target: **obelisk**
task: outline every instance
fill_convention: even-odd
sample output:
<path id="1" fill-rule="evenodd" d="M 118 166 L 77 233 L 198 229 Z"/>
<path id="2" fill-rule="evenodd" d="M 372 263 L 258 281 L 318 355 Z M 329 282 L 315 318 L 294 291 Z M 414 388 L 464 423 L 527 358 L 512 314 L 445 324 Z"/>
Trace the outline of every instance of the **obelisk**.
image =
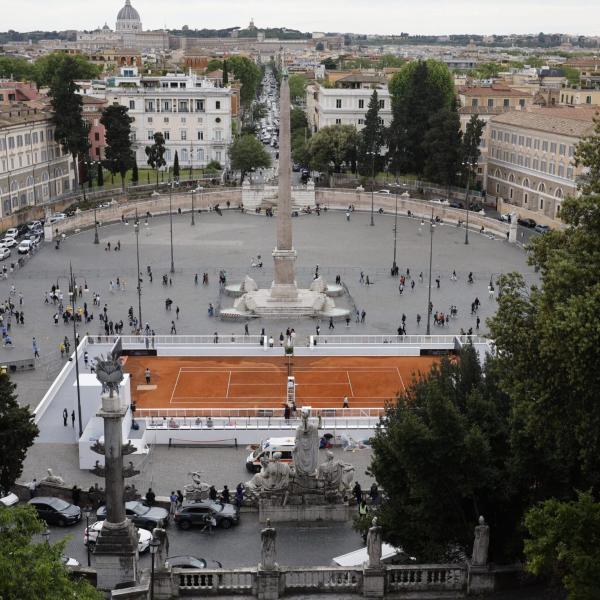
<path id="1" fill-rule="evenodd" d="M 278 196 L 277 217 L 277 245 L 273 252 L 274 264 L 274 279 L 271 289 L 271 299 L 277 301 L 295 300 L 298 295 L 294 264 L 296 259 L 296 252 L 293 247 L 291 213 L 291 149 L 290 116 L 290 94 L 287 70 L 284 66 L 280 88 L 280 108 L 279 153 Z"/>

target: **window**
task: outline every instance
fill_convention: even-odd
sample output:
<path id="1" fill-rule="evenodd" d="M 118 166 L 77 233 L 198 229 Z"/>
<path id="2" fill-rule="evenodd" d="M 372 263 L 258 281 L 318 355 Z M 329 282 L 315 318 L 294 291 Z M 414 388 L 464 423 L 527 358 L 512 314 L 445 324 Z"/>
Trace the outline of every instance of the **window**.
<path id="1" fill-rule="evenodd" d="M 165 140 L 170 140 L 170 132 L 168 131 L 164 131 L 163 134 Z"/>
<path id="2" fill-rule="evenodd" d="M 574 146 L 570 145 L 568 149 L 568 155 L 569 157 L 573 157 L 574 155 Z"/>
<path id="3" fill-rule="evenodd" d="M 187 162 L 188 160 L 188 150 L 186 149 L 182 149 L 181 152 L 182 161 Z"/>
<path id="4" fill-rule="evenodd" d="M 519 146 L 523 146 L 524 144 L 524 136 L 519 136 L 518 140 L 518 144 Z"/>
<path id="5" fill-rule="evenodd" d="M 520 99 L 519 102 L 519 106 L 522 108 L 526 107 L 525 106 L 525 99 Z"/>
<path id="6" fill-rule="evenodd" d="M 556 217 L 558 217 L 560 216 L 561 206 L 559 202 L 556 206 Z"/>
<path id="7" fill-rule="evenodd" d="M 525 157 L 525 161 L 524 165 L 526 168 L 530 168 L 531 164 L 531 159 L 529 157 Z"/>
<path id="8" fill-rule="evenodd" d="M 510 134 L 507 132 L 505 132 L 504 135 L 504 142 L 508 143 L 510 140 Z"/>
<path id="9" fill-rule="evenodd" d="M 204 107 L 204 100 L 196 100 L 195 105 L 195 110 L 198 112 L 204 112 L 205 108 Z"/>
<path id="10" fill-rule="evenodd" d="M 100 141 L 100 136 L 99 132 L 95 132 L 94 135 L 95 142 L 96 141 Z"/>
<path id="11" fill-rule="evenodd" d="M 153 140 L 153 132 L 152 130 L 148 130 L 147 135 L 147 139 L 149 140 Z"/>
<path id="12" fill-rule="evenodd" d="M 365 120 L 361 118 L 362 119 L 358 119 L 358 125 L 364 125 L 365 121 Z"/>
<path id="13" fill-rule="evenodd" d="M 204 162 L 204 149 L 200 148 L 198 149 L 197 150 L 197 156 L 198 160 L 200 163 Z"/>
<path id="14" fill-rule="evenodd" d="M 494 102 L 493 98 L 489 98 L 487 101 L 487 107 L 489 108 L 493 108 L 494 104 Z"/>
<path id="15" fill-rule="evenodd" d="M 135 110 L 135 100 L 130 100 L 129 103 L 129 109 L 134 110 Z"/>
<path id="16" fill-rule="evenodd" d="M 17 145 L 18 148 L 23 146 L 23 137 L 22 135 L 18 135 L 16 139 Z"/>
<path id="17" fill-rule="evenodd" d="M 379 107 L 380 109 L 384 109 L 385 107 L 385 100 L 381 99 L 380 101 L 379 99 Z"/>
<path id="18" fill-rule="evenodd" d="M 477 108 L 478 106 L 478 99 L 474 98 L 473 98 L 471 102 L 471 106 L 474 108 Z"/>
<path id="19" fill-rule="evenodd" d="M 171 151 L 170 149 L 166 149 L 165 154 L 165 160 L 168 162 L 172 161 L 171 160 Z"/>
<path id="20" fill-rule="evenodd" d="M 517 136 L 516 134 L 512 134 L 511 137 L 511 143 L 516 145 L 517 141 Z"/>
<path id="21" fill-rule="evenodd" d="M 548 150 L 548 141 L 544 140 L 543 142 L 542 140 L 542 150 L 543 152 L 547 152 Z"/>
<path id="22" fill-rule="evenodd" d="M 494 128 L 491 132 L 491 138 L 494 140 L 496 140 L 496 131 Z"/>
<path id="23" fill-rule="evenodd" d="M 567 167 L 567 179 L 573 180 L 573 167 Z"/>
<path id="24" fill-rule="evenodd" d="M 559 163 L 558 172 L 558 176 L 560 177 L 564 177 L 565 170 L 564 165 L 560 164 Z"/>
<path id="25" fill-rule="evenodd" d="M 31 143 L 31 134 L 27 133 L 25 135 L 25 145 L 29 146 Z"/>
<path id="26" fill-rule="evenodd" d="M 557 149 L 557 144 L 553 142 L 550 145 L 550 152 L 552 153 L 556 153 Z"/>
<path id="27" fill-rule="evenodd" d="M 534 138 L 534 150 L 539 150 L 540 144 L 540 140 L 536 138 L 535 140 Z"/>
<path id="28" fill-rule="evenodd" d="M 44 131 L 40 131 L 40 142 L 44 142 Z"/>
<path id="29" fill-rule="evenodd" d="M 542 160 L 540 164 L 540 171 L 545 172 L 547 171 L 547 165 L 546 161 Z"/>
<path id="30" fill-rule="evenodd" d="M 204 139 L 203 132 L 204 131 L 197 131 L 197 138 L 198 140 L 202 140 Z"/>
<path id="31" fill-rule="evenodd" d="M 510 100 L 508 99 L 504 99 L 503 102 L 503 107 L 505 108 L 509 108 L 510 106 Z"/>
<path id="32" fill-rule="evenodd" d="M 524 159 L 523 155 L 519 154 L 518 157 L 518 164 L 523 167 Z"/>
<path id="33" fill-rule="evenodd" d="M 220 162 L 222 159 L 222 152 L 220 151 L 216 151 L 215 154 L 215 159 Z"/>
<path id="34" fill-rule="evenodd" d="M 182 130 L 180 132 L 182 142 L 187 140 L 187 132 L 186 130 Z"/>
<path id="35" fill-rule="evenodd" d="M 528 204 L 528 193 L 525 193 L 524 196 L 524 204 Z"/>
<path id="36" fill-rule="evenodd" d="M 359 99 L 358 102 L 358 108 L 360 109 L 364 109 L 364 99 Z"/>
<path id="37" fill-rule="evenodd" d="M 169 123 L 169 117 L 164 117 L 163 120 L 164 123 Z"/>
<path id="38" fill-rule="evenodd" d="M 510 199 L 513 199 L 514 193 L 514 189 L 512 188 L 510 188 L 509 195 Z"/>
<path id="39" fill-rule="evenodd" d="M 539 209 L 542 210 L 543 210 L 544 206 L 544 202 L 543 198 L 540 197 L 539 200 Z"/>
<path id="40" fill-rule="evenodd" d="M 336 118 L 335 120 L 335 124 L 341 124 L 341 120 L 340 118 Z"/>
<path id="41" fill-rule="evenodd" d="M 549 174 L 554 175 L 555 173 L 555 164 L 554 162 L 550 162 L 549 165 Z"/>
<path id="42" fill-rule="evenodd" d="M 340 99 L 336 99 L 336 109 L 341 109 L 342 107 L 342 100 Z"/>
<path id="43" fill-rule="evenodd" d="M 500 190 L 500 184 L 498 183 L 496 183 L 496 194 L 498 194 Z"/>
<path id="44" fill-rule="evenodd" d="M 215 108 L 216 110 L 220 110 L 221 106 L 221 101 L 216 101 L 215 104 Z"/>
<path id="45" fill-rule="evenodd" d="M 378 122 L 380 126 L 384 126 L 384 120 L 382 118 L 378 118 Z"/>
<path id="46" fill-rule="evenodd" d="M 511 153 L 510 156 L 510 162 L 514 164 L 516 162 L 516 158 L 515 153 Z"/>
<path id="47" fill-rule="evenodd" d="M 591 104 L 592 102 L 592 96 L 586 96 L 586 104 Z M 558 211 L 557 212 L 558 214 Z"/>
<path id="48" fill-rule="evenodd" d="M 153 117 L 148 117 L 147 120 L 148 123 L 152 123 L 153 121 Z"/>
<path id="49" fill-rule="evenodd" d="M 9 137 L 8 140 L 8 148 L 10 149 L 14 149 L 15 147 L 15 141 L 13 137 Z"/>
<path id="50" fill-rule="evenodd" d="M 528 137 L 526 138 L 526 142 L 525 144 L 527 148 L 531 148 L 532 142 L 532 138 Z"/>
<path id="51" fill-rule="evenodd" d="M 214 132 L 215 138 L 214 136 L 215 141 L 221 141 L 222 139 L 222 130 L 218 129 L 217 128 Z"/>
<path id="52" fill-rule="evenodd" d="M 537 158 L 534 158 L 533 161 L 533 168 L 534 170 L 538 170 L 539 166 L 539 162 Z"/>

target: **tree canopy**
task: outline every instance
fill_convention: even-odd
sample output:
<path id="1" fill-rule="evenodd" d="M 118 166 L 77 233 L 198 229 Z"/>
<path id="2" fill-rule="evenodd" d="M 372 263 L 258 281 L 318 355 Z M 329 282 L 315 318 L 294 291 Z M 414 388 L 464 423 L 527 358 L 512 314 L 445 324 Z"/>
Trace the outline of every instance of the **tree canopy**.
<path id="1" fill-rule="evenodd" d="M 72 580 L 62 560 L 66 540 L 51 545 L 43 540 L 34 541 L 33 536 L 38 536 L 46 530 L 46 525 L 38 519 L 35 509 L 30 506 L 18 506 L 8 508 L 0 507 L 0 584 L 0 599 L 5 600 L 63 600 L 67 598 L 82 600 L 100 600 L 104 597 L 84 579 Z"/>
<path id="2" fill-rule="evenodd" d="M 297 74 L 290 74 L 289 79 L 290 97 L 293 104 L 304 103 L 306 94 L 307 80 L 303 75 Z"/>
<path id="3" fill-rule="evenodd" d="M 23 462 L 26 456 L 27 451 L 39 433 L 38 427 L 34 422 L 34 418 L 28 406 L 19 406 L 15 392 L 16 386 L 7 374 L 0 374 L 0 432 L 3 432 L 0 436 L 0 488 L 7 491 L 11 489 L 15 482 L 21 474 Z"/>
<path id="4" fill-rule="evenodd" d="M 265 149 L 263 145 L 254 135 L 248 134 L 238 137 L 231 145 L 229 149 L 229 153 L 232 169 L 241 171 L 241 181 L 243 181 L 246 174 L 254 168 L 265 168 L 271 166 L 271 156 Z"/>
<path id="5" fill-rule="evenodd" d="M 74 80 L 91 79 L 98 77 L 102 70 L 100 66 L 93 64 L 84 57 L 79 55 L 68 55 L 61 52 L 54 52 L 38 58 L 35 63 L 32 76 L 38 87 L 51 86 L 53 81 L 57 76 L 60 77 L 65 63 L 69 63 L 69 69 L 70 75 Z"/>
<path id="6" fill-rule="evenodd" d="M 373 90 L 365 116 L 363 129 L 359 132 L 359 139 L 357 157 L 358 170 L 361 175 L 370 175 L 375 168 L 378 173 L 381 163 L 381 150 L 384 143 L 384 135 L 383 126 L 380 121 L 379 112 L 379 98 L 376 90 Z"/>
<path id="7" fill-rule="evenodd" d="M 241 103 L 247 110 L 250 106 L 256 97 L 258 88 L 262 80 L 262 71 L 251 58 L 243 56 L 236 55 L 228 58 L 228 68 L 241 83 L 240 96 Z"/>
<path id="8" fill-rule="evenodd" d="M 109 105 L 104 110 L 101 117 L 100 122 L 105 128 L 106 147 L 105 154 L 107 163 L 111 168 L 112 173 L 120 172 L 122 181 L 123 191 L 125 188 L 125 176 L 134 161 L 134 155 L 132 150 L 131 133 L 131 124 L 133 120 L 128 113 L 128 108 L 120 105 Z"/>
<path id="9" fill-rule="evenodd" d="M 358 133 L 353 125 L 333 125 L 324 127 L 312 136 L 308 144 L 308 153 L 310 157 L 310 165 L 312 169 L 319 171 L 328 173 L 335 172 L 340 172 L 343 163 L 352 164 L 356 163 L 356 156 L 358 140 Z"/>
<path id="10" fill-rule="evenodd" d="M 166 160 L 163 158 L 166 151 L 165 144 L 165 140 L 162 132 L 155 132 L 153 136 L 153 144 L 146 146 L 145 151 L 147 158 L 147 163 L 151 168 L 156 170 L 156 185 L 158 188 L 158 173 L 160 168 L 166 165 Z"/>

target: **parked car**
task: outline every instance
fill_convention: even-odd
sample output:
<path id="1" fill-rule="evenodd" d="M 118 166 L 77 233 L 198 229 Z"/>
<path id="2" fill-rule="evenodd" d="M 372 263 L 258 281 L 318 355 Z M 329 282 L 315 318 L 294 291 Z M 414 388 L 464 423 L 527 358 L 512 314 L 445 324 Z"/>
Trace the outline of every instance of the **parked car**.
<path id="1" fill-rule="evenodd" d="M 8 247 L 4 246 L 0 246 L 0 260 L 4 260 L 9 257 L 10 257 L 11 253 L 11 251 Z"/>
<path id="2" fill-rule="evenodd" d="M 50 525 L 56 525 L 63 526 L 75 524 L 81 520 L 81 508 L 58 498 L 52 497 L 43 497 L 41 496 L 30 499 L 28 504 L 34 506 L 37 511 L 40 518 Z"/>
<path id="3" fill-rule="evenodd" d="M 463 205 L 459 202 L 453 201 L 449 203 L 449 207 L 457 209 L 463 209 Z"/>
<path id="4" fill-rule="evenodd" d="M 17 241 L 15 237 L 5 236 L 2 241 L 2 245 L 3 245 L 10 248 L 15 246 L 17 245 Z"/>
<path id="5" fill-rule="evenodd" d="M 130 501 L 125 503 L 126 516 L 138 527 L 151 530 L 157 527 L 164 527 L 168 524 L 169 518 L 169 513 L 166 509 L 159 507 L 149 507 L 138 501 Z M 98 508 L 96 515 L 98 520 L 102 520 L 106 519 L 106 506 L 103 505 Z"/>
<path id="6" fill-rule="evenodd" d="M 380 189 L 382 190 L 379 190 L 375 193 L 382 194 L 387 194 L 389 195 L 391 193 L 390 190 L 384 189 Z"/>
<path id="7" fill-rule="evenodd" d="M 518 218 L 518 224 L 524 227 L 533 228 L 535 228 L 536 224 L 537 224 L 536 221 L 530 218 Z"/>
<path id="8" fill-rule="evenodd" d="M 27 224 L 27 227 L 31 230 L 37 229 L 41 229 L 42 227 L 42 223 L 38 219 Z"/>
<path id="9" fill-rule="evenodd" d="M 28 226 L 24 224 L 17 226 L 18 235 L 16 236 L 19 237 L 28 234 L 29 230 Z"/>
<path id="10" fill-rule="evenodd" d="M 449 201 L 443 198 L 436 198 L 438 199 L 434 199 L 430 200 L 430 202 L 443 205 L 449 206 Z"/>
<path id="11" fill-rule="evenodd" d="M 204 525 L 206 521 L 206 516 L 210 514 L 214 517 L 217 526 L 226 529 L 239 523 L 239 514 L 238 510 L 234 505 L 215 502 L 208 500 L 183 505 L 174 515 L 174 520 L 181 529 L 188 529 L 192 526 L 197 525 Z"/>
<path id="12" fill-rule="evenodd" d="M 547 225 L 541 224 L 537 224 L 536 226 L 535 224 L 534 231 L 535 231 L 542 234 L 547 232 L 550 231 L 550 227 Z"/>
<path id="13" fill-rule="evenodd" d="M 23 240 L 18 246 L 17 250 L 19 254 L 27 254 L 33 249 L 34 245 L 34 244 L 31 240 L 27 239 L 28 240 Z"/>
<path id="14" fill-rule="evenodd" d="M 208 569 L 222 568 L 222 564 L 218 561 L 207 560 L 202 558 L 198 558 L 193 556 L 175 556 L 166 558 L 165 565 L 167 567 L 185 569 L 203 569 L 210 568 Z"/>
<path id="15" fill-rule="evenodd" d="M 499 220 L 500 220 L 507 223 L 511 223 L 511 216 L 509 213 L 505 213 L 505 214 L 500 215 Z"/>
<path id="16" fill-rule="evenodd" d="M 65 555 L 61 555 L 61 560 L 63 564 L 64 565 L 68 567 L 80 567 L 81 563 L 76 559 Z"/>
<path id="17" fill-rule="evenodd" d="M 10 228 L 6 231 L 5 236 L 6 237 L 16 238 L 18 235 L 18 229 L 16 228 Z"/>
<path id="18" fill-rule="evenodd" d="M 97 541 L 98 537 L 103 525 L 104 521 L 97 521 L 84 530 L 84 544 L 90 548 L 93 551 Z M 138 535 L 138 550 L 140 554 L 148 551 L 150 542 L 153 534 L 145 529 L 139 528 L 141 529 L 137 529 Z"/>

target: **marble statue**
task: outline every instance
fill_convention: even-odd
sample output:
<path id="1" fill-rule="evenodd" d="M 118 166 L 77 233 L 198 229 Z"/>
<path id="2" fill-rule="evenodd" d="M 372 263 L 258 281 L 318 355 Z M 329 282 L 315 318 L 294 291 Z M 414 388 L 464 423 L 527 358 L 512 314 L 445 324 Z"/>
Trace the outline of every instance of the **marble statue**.
<path id="1" fill-rule="evenodd" d="M 309 422 L 309 412 L 303 410 L 301 416 L 302 422 L 297 429 L 295 439 L 295 447 L 293 451 L 294 462 L 296 473 L 301 476 L 313 476 L 316 472 L 318 460 L 319 437 L 317 427 Z"/>
<path id="2" fill-rule="evenodd" d="M 267 519 L 266 528 L 261 531 L 261 568 L 267 570 L 272 570 L 277 568 L 276 557 L 276 540 L 277 534 L 275 529 L 271 525 L 270 519 Z"/>
<path id="3" fill-rule="evenodd" d="M 163 568 L 166 560 L 169 555 L 169 541 L 167 531 L 163 528 L 154 528 L 152 531 L 152 537 L 159 541 L 159 545 L 157 549 L 156 556 L 156 560 L 157 568 L 159 569 Z"/>
<path id="4" fill-rule="evenodd" d="M 318 479 L 324 482 L 326 488 L 344 491 L 349 490 L 354 477 L 355 469 L 353 465 L 334 459 L 334 454 L 330 451 L 326 451 L 327 460 L 318 467 Z"/>
<path id="5" fill-rule="evenodd" d="M 189 474 L 192 480 L 192 484 L 186 484 L 184 487 L 185 496 L 186 500 L 197 501 L 208 499 L 210 486 L 206 483 L 202 481 L 201 473 L 200 471 L 196 471 Z"/>
<path id="6" fill-rule="evenodd" d="M 289 464 L 281 462 L 281 453 L 276 451 L 273 455 L 273 459 L 269 461 L 265 457 L 261 458 L 261 471 L 255 474 L 251 480 L 245 483 L 246 492 L 249 497 L 259 497 L 261 492 L 271 492 L 287 490 L 289 484 L 290 474 Z"/>
<path id="7" fill-rule="evenodd" d="M 47 471 L 47 476 L 43 478 L 41 482 L 39 483 L 50 483 L 58 485 L 64 485 L 64 481 L 62 477 L 53 474 L 52 468 L 48 468 Z"/>
<path id="8" fill-rule="evenodd" d="M 475 537 L 473 546 L 472 559 L 471 564 L 475 566 L 483 566 L 487 564 L 489 543 L 489 527 L 485 522 L 484 516 L 479 516 L 479 525 L 475 527 Z"/>
<path id="9" fill-rule="evenodd" d="M 382 528 L 378 524 L 377 516 L 372 519 L 372 525 L 369 529 L 367 535 L 368 566 L 370 568 L 377 568 L 381 566 L 382 546 Z"/>
<path id="10" fill-rule="evenodd" d="M 114 397 L 115 393 L 118 395 L 119 386 L 124 377 L 122 369 L 122 366 L 118 360 L 111 357 L 106 357 L 100 356 L 96 361 L 96 377 L 102 383 L 103 392 L 108 391 L 110 398 Z"/>

